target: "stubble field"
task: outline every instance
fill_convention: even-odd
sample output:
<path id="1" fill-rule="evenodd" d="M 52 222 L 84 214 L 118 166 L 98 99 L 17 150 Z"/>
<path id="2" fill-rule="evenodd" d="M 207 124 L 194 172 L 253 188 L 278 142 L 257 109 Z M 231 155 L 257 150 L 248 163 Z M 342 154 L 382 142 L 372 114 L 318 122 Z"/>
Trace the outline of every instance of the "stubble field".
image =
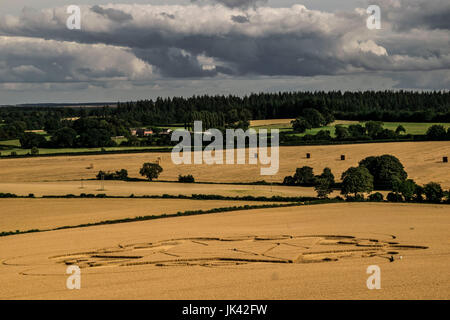
<path id="1" fill-rule="evenodd" d="M 164 214 L 173 214 L 179 212 L 238 206 L 253 205 L 261 205 L 261 202 L 243 201 L 201 200 L 171 199 L 58 199 L 41 199 L 0 199 L 0 206 L 1 210 L 0 219 L 1 232 L 20 230 L 43 229 L 49 229 L 67 226 L 74 226 L 82 224 L 93 223 L 108 220 L 115 220 L 127 218 L 134 218 L 140 216 L 149 216 L 153 215 L 158 216 Z"/>
<path id="2" fill-rule="evenodd" d="M 450 282 L 447 266 L 450 262 L 448 230 L 450 223 L 448 207 L 441 205 L 352 203 L 243 211 L 82 228 L 12 236 L 0 239 L 1 262 L 0 267 L 0 298 L 7 299 L 197 299 L 448 299 Z M 66 289 L 66 269 L 68 264 L 78 264 L 81 269 L 81 290 Z M 381 272 L 381 290 L 369 290 L 366 285 L 367 276 L 366 270 L 369 265 L 379 265 Z"/>
<path id="3" fill-rule="evenodd" d="M 30 182 L 61 181 L 87 179 L 93 179 L 99 170 L 108 171 L 127 169 L 131 177 L 142 178 L 139 174 L 139 170 L 144 162 L 153 162 L 161 157 L 161 165 L 164 170 L 159 179 L 164 180 L 177 181 L 178 175 L 192 174 L 198 182 L 252 182 L 263 180 L 270 182 L 281 182 L 285 176 L 292 175 L 297 167 L 310 166 L 314 168 L 316 174 L 320 174 L 324 167 L 330 167 L 338 180 L 342 172 L 352 166 L 356 166 L 364 157 L 386 154 L 391 154 L 399 158 L 411 178 L 418 183 L 423 184 L 432 181 L 440 183 L 446 188 L 450 188 L 450 164 L 442 162 L 442 157 L 450 155 L 450 142 L 404 142 L 400 143 L 378 143 L 343 145 L 311 146 L 280 147 L 280 165 L 278 173 L 272 176 L 260 176 L 260 165 L 204 165 L 176 165 L 171 162 L 171 153 L 148 153 L 83 156 L 45 157 L 18 159 L 0 159 L 0 175 L 2 182 Z M 340 155 L 346 155 L 346 161 L 340 161 Z M 311 153 L 311 159 L 306 159 L 306 152 Z"/>

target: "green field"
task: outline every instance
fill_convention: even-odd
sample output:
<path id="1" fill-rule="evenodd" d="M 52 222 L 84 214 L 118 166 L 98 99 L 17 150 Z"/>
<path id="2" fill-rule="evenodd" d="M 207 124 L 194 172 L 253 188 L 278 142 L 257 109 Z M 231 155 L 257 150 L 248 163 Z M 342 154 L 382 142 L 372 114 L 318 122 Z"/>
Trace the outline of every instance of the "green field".
<path id="1" fill-rule="evenodd" d="M 103 148 L 59 148 L 55 149 L 43 148 L 39 148 L 39 154 L 43 154 L 74 153 L 96 152 L 100 152 Z M 114 151 L 135 150 L 143 150 L 160 149 L 165 147 L 157 146 L 146 146 L 144 147 L 104 147 L 105 151 Z M 0 154 L 3 156 L 11 155 L 11 152 L 15 152 L 19 155 L 24 155 L 29 153 L 32 151 L 29 149 L 14 148 L 6 150 L 0 150 Z"/>
<path id="2" fill-rule="evenodd" d="M 425 123 L 403 122 L 383 122 L 383 127 L 395 131 L 398 126 L 401 125 L 405 128 L 407 134 L 411 134 L 416 135 L 425 134 L 429 128 L 433 125 L 442 125 L 446 129 L 450 128 L 450 123 Z M 332 137 L 335 137 L 335 125 L 340 124 L 346 127 L 352 124 L 360 124 L 364 125 L 366 122 L 352 121 L 341 121 L 339 120 L 329 125 L 319 128 L 308 129 L 305 133 L 296 133 L 293 135 L 299 136 L 303 136 L 307 134 L 311 134 L 313 135 L 317 133 L 321 130 L 329 130 Z M 292 131 L 290 124 L 286 123 L 282 124 L 277 124 L 261 126 L 257 126 L 251 127 L 256 130 L 263 129 L 278 129 L 282 132 L 287 132 Z"/>
<path id="3" fill-rule="evenodd" d="M 19 139 L 14 139 L 16 140 L 8 140 L 0 141 L 0 145 L 7 146 L 16 147 L 20 147 L 21 145 Z"/>
<path id="4" fill-rule="evenodd" d="M 443 125 L 446 129 L 450 128 L 450 123 L 424 123 L 402 122 L 384 122 L 384 128 L 395 130 L 401 124 L 406 130 L 406 134 L 425 134 L 428 128 L 433 125 Z M 329 130 L 333 138 L 335 135 L 335 126 L 339 124 L 347 127 L 352 124 L 360 124 L 364 125 L 365 122 L 338 120 L 327 126 L 307 130 L 306 132 L 301 134 L 297 133 L 292 134 L 296 136 L 303 136 L 307 134 L 315 134 L 322 130 Z M 19 155 L 24 155 L 30 153 L 30 149 L 24 149 L 20 148 L 20 142 L 18 138 L 14 140 L 8 140 L 0 141 L 0 146 L 5 146 L 6 150 L 0 150 L 2 156 L 10 155 L 12 151 L 15 152 Z M 102 150 L 102 148 L 59 148 L 55 149 L 45 148 L 39 148 L 39 154 L 77 153 L 92 152 L 98 152 Z M 277 124 L 273 124 L 254 126 L 252 128 L 258 131 L 260 129 L 278 129 L 285 132 L 292 132 L 290 123 L 281 123 Z M 103 148 L 107 151 L 140 150 L 160 149 L 162 146 L 145 146 L 143 147 L 109 147 Z M 125 138 L 112 139 L 118 144 L 127 139 Z M 164 128 L 169 128 L 173 130 L 180 129 L 180 127 L 170 126 Z M 46 140 L 50 139 L 50 137 L 46 135 Z"/>

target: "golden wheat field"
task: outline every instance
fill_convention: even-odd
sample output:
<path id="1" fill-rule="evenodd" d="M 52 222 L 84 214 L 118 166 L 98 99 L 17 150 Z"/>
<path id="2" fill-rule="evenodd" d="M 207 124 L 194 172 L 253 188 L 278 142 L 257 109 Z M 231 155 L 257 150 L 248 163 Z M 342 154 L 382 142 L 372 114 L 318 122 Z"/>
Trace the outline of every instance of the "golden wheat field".
<path id="1" fill-rule="evenodd" d="M 450 188 L 450 163 L 442 163 L 442 157 L 450 154 L 450 142 L 403 142 L 399 143 L 378 143 L 343 145 L 280 147 L 280 161 L 278 174 L 271 176 L 260 176 L 260 165 L 210 165 L 206 164 L 176 165 L 171 162 L 171 153 L 147 153 L 82 156 L 42 157 L 19 159 L 0 159 L 0 176 L 2 182 L 36 182 L 93 179 L 99 170 L 111 170 L 127 169 L 131 177 L 140 177 L 139 170 L 144 162 L 154 162 L 160 157 L 162 166 L 164 170 L 159 179 L 176 181 L 179 175 L 192 174 L 198 182 L 252 182 L 262 180 L 277 182 L 281 182 L 285 176 L 292 175 L 297 167 L 312 166 L 318 175 L 326 167 L 331 168 L 336 178 L 340 178 L 341 173 L 351 166 L 356 166 L 364 157 L 386 154 L 392 154 L 399 158 L 411 178 L 418 183 L 423 184 L 432 181 L 442 184 L 446 189 Z M 340 161 L 340 155 L 346 155 L 346 161 Z M 306 159 L 306 153 L 311 153 L 311 159 Z"/>
<path id="2" fill-rule="evenodd" d="M 169 199 L 52 199 L 42 199 L 0 199 L 0 206 L 1 210 L 0 219 L 0 232 L 7 231 L 38 229 L 49 229 L 66 226 L 71 226 L 108 220 L 114 220 L 128 218 L 134 218 L 138 216 L 146 216 L 166 214 L 173 214 L 180 211 L 205 210 L 216 208 L 251 205 L 261 205 L 261 202 L 241 201 L 203 200 Z"/>
<path id="3" fill-rule="evenodd" d="M 153 299 L 450 299 L 448 266 L 450 262 L 448 233 L 450 222 L 448 206 L 438 205 L 353 203 L 336 204 L 270 209 L 264 209 L 165 219 L 9 236 L 0 238 L 0 298 L 5 299 L 133 299 L 138 298 Z M 77 264 L 81 269 L 81 290 L 68 290 L 66 269 L 69 264 Z M 366 272 L 369 265 L 379 265 L 381 272 L 381 290 L 368 290 L 366 283 L 368 276 Z"/>
<path id="4" fill-rule="evenodd" d="M 285 176 L 292 175 L 296 167 L 311 166 L 318 175 L 324 167 L 330 167 L 338 180 L 343 171 L 367 156 L 393 154 L 399 158 L 411 178 L 422 184 L 432 181 L 441 183 L 447 190 L 450 186 L 449 164 L 442 163 L 442 157 L 450 153 L 450 144 L 446 142 L 397 143 L 290 147 L 280 147 L 280 170 L 274 177 L 260 176 L 259 165 L 173 165 L 169 153 L 148 153 L 26 158 L 0 160 L 0 192 L 26 196 L 31 193 L 38 198 L 0 199 L 0 232 L 37 229 L 44 232 L 0 236 L 0 299 L 450 299 L 449 248 L 450 207 L 446 205 L 381 203 L 342 203 L 248 210 L 175 217 L 47 231 L 47 229 L 143 216 L 168 214 L 186 211 L 271 203 L 251 201 L 117 198 L 39 198 L 45 195 L 96 194 L 119 196 L 216 194 L 226 196 L 316 196 L 313 188 L 270 185 L 232 184 L 258 181 L 281 182 Z M 156 161 L 160 157 L 164 171 L 157 182 L 93 181 L 98 171 L 127 169 L 131 177 L 141 178 L 138 172 L 143 163 Z M 69 290 L 66 286 L 68 265 L 81 267 L 81 290 Z M 378 265 L 381 271 L 381 290 L 367 289 L 367 267 Z M 198 184 L 175 183 L 179 174 L 193 174 Z M 346 155 L 346 161 L 339 160 L 341 153 Z M 311 160 L 304 157 L 307 152 L 312 154 Z M 340 194 L 337 189 L 331 196 Z"/>
<path id="5" fill-rule="evenodd" d="M 295 120 L 293 119 L 267 119 L 263 120 L 251 120 L 250 123 L 250 127 L 254 127 L 269 126 L 277 125 L 290 127 L 291 125 L 291 121 Z"/>
<path id="6" fill-rule="evenodd" d="M 64 195 L 71 194 L 78 195 L 82 193 L 101 194 L 105 194 L 109 196 L 129 196 L 132 194 L 136 196 L 169 194 L 170 195 L 179 195 L 206 194 L 236 197 L 249 196 L 259 196 L 270 197 L 274 196 L 295 197 L 304 196 L 311 197 L 315 197 L 316 193 L 313 188 L 307 187 L 295 187 L 275 185 L 245 185 L 196 183 L 152 182 L 150 183 L 145 181 L 141 182 L 107 181 L 103 183 L 103 190 L 101 181 L 93 180 L 80 182 L 82 181 L 70 181 L 44 182 L 8 182 L 0 183 L 0 192 L 4 193 L 8 192 L 23 196 L 27 196 L 31 193 L 38 197 L 46 195 Z M 335 191 L 331 196 L 338 196 L 340 191 Z"/>

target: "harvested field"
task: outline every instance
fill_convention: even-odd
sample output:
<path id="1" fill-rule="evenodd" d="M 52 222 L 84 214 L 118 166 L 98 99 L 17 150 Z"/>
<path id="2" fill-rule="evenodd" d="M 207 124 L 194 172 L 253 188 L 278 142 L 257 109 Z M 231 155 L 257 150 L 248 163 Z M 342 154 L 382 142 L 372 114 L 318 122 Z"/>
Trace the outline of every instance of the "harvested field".
<path id="1" fill-rule="evenodd" d="M 71 194 L 78 195 L 82 193 L 90 194 L 96 194 L 103 193 L 110 196 L 129 196 L 133 193 L 135 196 L 154 195 L 162 195 L 164 194 L 175 195 L 209 194 L 236 197 L 251 196 L 259 196 L 270 197 L 274 196 L 293 197 L 305 196 L 310 197 L 316 197 L 317 193 L 311 187 L 296 187 L 273 185 L 246 185 L 187 183 L 157 182 L 134 182 L 112 181 L 104 181 L 105 190 L 101 190 L 101 181 L 91 180 L 89 181 L 83 181 L 83 189 L 80 181 L 37 182 L 7 183 L 0 183 L 0 192 L 5 193 L 9 192 L 22 196 L 26 196 L 32 193 L 37 197 L 48 195 L 64 195 Z M 331 196 L 338 196 L 340 191 L 335 191 Z"/>
<path id="2" fill-rule="evenodd" d="M 111 170 L 127 169 L 131 177 L 140 177 L 138 173 L 143 163 L 155 161 L 158 157 L 162 158 L 161 166 L 165 169 L 159 178 L 163 180 L 177 180 L 179 174 L 192 174 L 198 182 L 252 182 L 261 180 L 281 182 L 285 176 L 292 175 L 296 168 L 307 165 L 313 167 L 317 175 L 326 167 L 330 167 L 336 178 L 340 178 L 341 173 L 351 166 L 357 165 L 360 160 L 368 156 L 391 154 L 399 158 L 404 165 L 409 177 L 422 184 L 432 181 L 440 183 L 446 188 L 450 188 L 450 163 L 442 163 L 442 157 L 450 154 L 450 142 L 404 142 L 400 143 L 380 143 L 341 145 L 280 147 L 280 168 L 278 174 L 273 176 L 260 176 L 260 165 L 174 165 L 171 160 L 170 153 L 149 153 L 82 156 L 47 157 L 19 159 L 0 159 L 0 175 L 2 182 L 34 182 L 89 179 L 93 179 L 99 170 Z M 342 154 L 346 155 L 346 161 L 339 160 Z M 306 159 L 305 154 L 311 152 L 311 159 Z M 93 168 L 87 170 L 92 164 Z"/>
<path id="3" fill-rule="evenodd" d="M 268 204 L 268 202 L 234 201 L 202 200 L 168 199 L 0 199 L 0 206 L 1 210 L 0 219 L 0 232 L 15 231 L 15 230 L 48 229 L 66 226 L 71 226 L 108 220 L 114 220 L 142 216 L 168 214 L 176 213 L 180 211 L 197 210 L 206 210 L 216 208 L 250 205 L 255 205 Z"/>
<path id="4" fill-rule="evenodd" d="M 295 120 L 293 119 L 267 119 L 265 120 L 251 120 L 250 123 L 250 127 L 255 128 L 253 129 L 264 128 L 292 128 L 291 121 Z"/>
<path id="5" fill-rule="evenodd" d="M 449 207 L 444 205 L 345 203 L 327 205 L 255 210 L 185 217 L 10 236 L 0 238 L 1 263 L 0 268 L 0 299 L 29 299 L 118 299 L 122 298 L 165 299 L 449 299 L 450 280 L 448 266 L 450 262 L 448 232 L 450 225 Z M 66 290 L 67 264 L 78 264 L 81 269 L 81 290 Z M 366 268 L 371 265 L 378 265 L 381 270 L 381 290 L 368 290 Z"/>

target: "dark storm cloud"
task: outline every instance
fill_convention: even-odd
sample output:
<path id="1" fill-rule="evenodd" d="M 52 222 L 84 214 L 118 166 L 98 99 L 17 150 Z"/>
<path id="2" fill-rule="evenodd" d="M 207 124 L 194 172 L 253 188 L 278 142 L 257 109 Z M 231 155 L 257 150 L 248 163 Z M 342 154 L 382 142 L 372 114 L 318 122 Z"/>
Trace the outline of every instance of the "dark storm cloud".
<path id="1" fill-rule="evenodd" d="M 2 40 L 5 48 L 17 47 L 19 54 L 6 56 L 0 52 L 0 81 L 25 79 L 82 80 L 110 78 L 143 79 L 151 78 L 154 71 L 161 77 L 180 78 L 190 78 L 233 76 L 299 76 L 304 77 L 349 75 L 367 73 L 403 73 L 398 81 L 406 85 L 409 75 L 416 71 L 436 71 L 437 79 L 421 82 L 429 87 L 436 83 L 446 83 L 443 77 L 450 67 L 450 35 L 445 29 L 446 2 L 439 1 L 430 6 L 424 1 L 414 0 L 407 6 L 396 0 L 385 0 L 381 3 L 383 29 L 378 31 L 367 30 L 365 9 L 334 13 L 309 10 L 300 4 L 290 8 L 252 7 L 255 1 L 218 1 L 227 6 L 196 5 L 184 6 L 117 5 L 82 7 L 82 31 L 68 30 L 65 26 L 67 15 L 64 8 L 49 10 L 24 12 L 21 17 L 9 16 L 0 20 L 0 34 L 7 35 Z M 54 50 L 56 46 L 71 67 L 58 72 L 44 62 L 48 51 Z M 115 52 L 109 62 L 102 60 L 100 66 L 92 56 L 102 51 L 97 44 L 106 44 L 105 52 Z M 20 50 L 30 41 L 30 49 L 36 39 L 40 40 L 39 49 L 27 56 Z M 82 46 L 78 50 L 74 56 L 73 46 Z M 92 63 L 88 66 L 83 66 L 84 61 Z"/>
<path id="2" fill-rule="evenodd" d="M 176 48 L 156 48 L 152 49 L 133 49 L 135 56 L 146 61 L 151 61 L 152 63 L 163 76 L 179 78 L 190 77 L 198 77 L 213 76 L 217 74 L 217 71 L 207 70 L 203 70 L 197 59 L 191 55 Z"/>
<path id="3" fill-rule="evenodd" d="M 446 0 L 434 0 L 430 1 L 420 0 L 378 0 L 378 4 L 381 6 L 383 16 L 398 30 L 424 29 L 443 29 L 450 30 L 450 1 Z M 377 1 L 371 1 L 371 3 L 377 3 Z"/>

